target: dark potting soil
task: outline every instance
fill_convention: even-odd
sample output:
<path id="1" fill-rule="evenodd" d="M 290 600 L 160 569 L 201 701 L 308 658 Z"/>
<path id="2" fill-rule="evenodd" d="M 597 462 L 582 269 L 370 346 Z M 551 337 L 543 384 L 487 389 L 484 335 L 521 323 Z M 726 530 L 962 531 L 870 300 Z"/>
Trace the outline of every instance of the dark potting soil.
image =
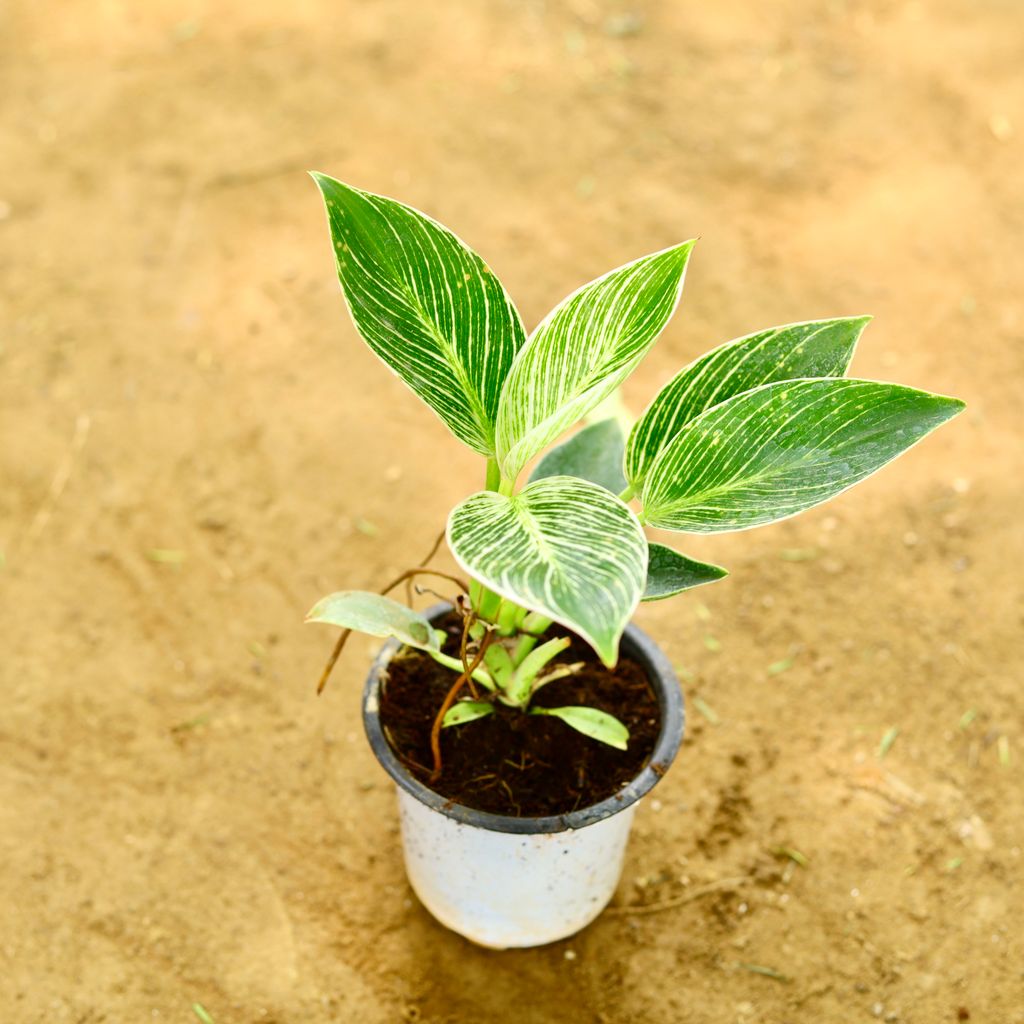
<path id="1" fill-rule="evenodd" d="M 404 649 L 391 662 L 381 696 L 380 719 L 392 749 L 419 781 L 458 804 L 493 813 L 524 817 L 564 814 L 595 804 L 615 794 L 641 770 L 651 756 L 660 728 L 660 706 L 640 664 L 622 657 L 614 670 L 606 669 L 587 644 L 574 637 L 572 645 L 551 664 L 585 662 L 578 673 L 549 683 L 538 691 L 533 704 L 548 707 L 585 704 L 616 716 L 629 730 L 628 750 L 621 751 L 581 734 L 557 718 L 526 714 L 497 702 L 494 715 L 441 730 L 442 774 L 431 781 L 433 761 L 429 737 L 434 719 L 457 675 L 418 650 Z M 461 620 L 452 613 L 437 626 L 449 634 L 444 651 L 458 657 Z M 565 629 L 555 626 L 549 635 L 566 635 Z"/>

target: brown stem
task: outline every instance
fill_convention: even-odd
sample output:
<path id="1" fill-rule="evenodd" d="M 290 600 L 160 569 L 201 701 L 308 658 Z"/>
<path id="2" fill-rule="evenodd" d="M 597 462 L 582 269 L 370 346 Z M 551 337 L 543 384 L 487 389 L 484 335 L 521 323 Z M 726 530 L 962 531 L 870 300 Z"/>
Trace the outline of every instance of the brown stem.
<path id="1" fill-rule="evenodd" d="M 442 571 L 420 566 L 403 572 L 378 593 L 385 595 L 407 579 L 411 579 L 418 575 L 431 575 L 446 579 L 458 585 L 464 592 L 468 592 L 468 585 L 458 577 Z M 318 696 L 322 692 L 351 632 L 351 629 L 344 629 L 339 637 L 320 678 L 317 689 Z"/>
<path id="2" fill-rule="evenodd" d="M 434 761 L 431 781 L 435 782 L 442 772 L 442 760 L 440 748 L 440 734 L 444 717 L 450 709 L 463 686 L 471 679 L 472 673 L 478 668 L 493 637 L 493 633 L 487 631 L 471 664 L 468 665 L 449 690 L 434 720 L 431 731 L 431 748 Z M 472 616 L 467 616 L 464 623 L 462 649 L 465 650 L 466 640 L 472 620 Z"/>
<path id="3" fill-rule="evenodd" d="M 437 537 L 428 553 L 419 563 L 419 566 L 427 567 L 439 549 L 446 536 L 446 531 L 442 530 Z M 406 594 L 407 604 L 412 605 L 412 580 L 406 582 Z"/>

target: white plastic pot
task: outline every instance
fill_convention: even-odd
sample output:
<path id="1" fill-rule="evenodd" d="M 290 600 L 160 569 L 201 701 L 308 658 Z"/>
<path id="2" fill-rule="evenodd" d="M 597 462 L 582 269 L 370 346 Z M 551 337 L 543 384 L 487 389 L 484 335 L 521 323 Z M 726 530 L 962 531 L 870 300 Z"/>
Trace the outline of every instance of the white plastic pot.
<path id="1" fill-rule="evenodd" d="M 570 936 L 595 919 L 611 899 L 620 878 L 629 833 L 638 800 L 654 787 L 674 760 L 683 736 L 684 712 L 679 682 L 663 653 L 644 633 L 630 624 L 622 638 L 621 653 L 643 665 L 659 701 L 662 726 L 649 762 L 625 788 L 598 804 L 563 815 L 529 818 L 492 814 L 457 805 L 425 786 L 406 769 L 386 741 L 378 715 L 380 690 L 386 686 L 388 663 L 400 645 L 389 640 L 370 670 L 364 693 L 364 726 L 377 758 L 397 784 L 406 870 L 412 887 L 423 904 L 442 924 L 480 945 L 498 948 L 537 946 Z M 449 610 L 446 604 L 428 610 L 430 618 L 440 618 Z"/>

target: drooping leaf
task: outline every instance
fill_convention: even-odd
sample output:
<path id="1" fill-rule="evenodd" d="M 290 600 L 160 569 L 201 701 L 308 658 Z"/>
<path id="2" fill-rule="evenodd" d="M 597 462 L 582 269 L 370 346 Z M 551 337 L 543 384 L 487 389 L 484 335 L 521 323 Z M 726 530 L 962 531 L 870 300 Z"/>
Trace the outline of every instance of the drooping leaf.
<path id="1" fill-rule="evenodd" d="M 372 350 L 437 413 L 459 439 L 481 454 L 494 455 L 494 428 L 501 389 L 513 359 L 526 338 L 521 319 L 504 288 L 480 257 L 440 224 L 420 212 L 394 200 L 350 187 L 325 175 L 313 173 L 325 201 L 340 283 L 355 325 Z"/>
<path id="2" fill-rule="evenodd" d="M 576 477 L 595 483 L 617 495 L 627 487 L 623 469 L 625 437 L 620 423 L 614 419 L 608 419 L 586 426 L 564 442 L 546 453 L 531 474 L 530 481 L 561 475 Z"/>
<path id="3" fill-rule="evenodd" d="M 379 594 L 359 591 L 342 591 L 328 595 L 317 603 L 305 618 L 307 622 L 326 623 L 383 638 L 395 637 L 402 643 L 421 649 L 435 651 L 439 650 L 437 633 L 423 615 L 399 603 Z"/>
<path id="4" fill-rule="evenodd" d="M 486 701 L 463 700 L 454 704 L 445 715 L 442 721 L 442 728 L 467 723 L 494 713 L 495 709 L 493 703 Z"/>
<path id="5" fill-rule="evenodd" d="M 649 546 L 647 581 L 642 601 L 651 601 L 671 597 L 685 590 L 716 581 L 728 575 L 727 570 L 714 564 L 704 563 L 689 558 L 664 545 L 651 542 Z"/>
<path id="6" fill-rule="evenodd" d="M 448 520 L 447 540 L 454 557 L 467 572 L 500 595 L 567 626 L 591 644 L 606 665 L 615 665 L 620 635 L 640 600 L 646 578 L 647 542 L 636 516 L 623 502 L 596 484 L 568 477 L 552 477 L 532 483 L 510 498 L 491 491 L 472 495 L 453 510 Z"/>
<path id="7" fill-rule="evenodd" d="M 717 532 L 743 529 L 786 518 L 835 496 L 885 465 L 963 408 L 961 401 L 898 385 L 843 378 L 781 381 L 744 393 L 706 411 L 683 427 L 662 451 L 650 469 L 641 496 L 646 521 L 657 527 L 693 532 Z"/>
<path id="8" fill-rule="evenodd" d="M 576 730 L 591 738 L 598 740 L 617 749 L 626 750 L 629 736 L 629 730 L 615 717 L 598 709 L 585 706 L 565 706 L 556 708 L 532 707 L 530 714 L 553 716 L 559 718 Z"/>
<path id="9" fill-rule="evenodd" d="M 626 472 L 631 484 L 639 488 L 658 454 L 684 425 L 706 410 L 739 394 L 771 382 L 800 378 L 838 377 L 846 374 L 858 339 L 871 317 L 861 316 L 794 323 L 758 332 L 729 342 L 705 354 L 679 372 L 655 397 L 631 431 L 626 449 Z"/>
<path id="10" fill-rule="evenodd" d="M 505 479 L 513 480 L 529 460 L 600 403 L 631 373 L 662 331 L 678 302 L 693 240 L 622 266 L 577 290 L 556 307 L 533 332 L 513 364 L 501 395 L 496 433 L 498 457 Z"/>

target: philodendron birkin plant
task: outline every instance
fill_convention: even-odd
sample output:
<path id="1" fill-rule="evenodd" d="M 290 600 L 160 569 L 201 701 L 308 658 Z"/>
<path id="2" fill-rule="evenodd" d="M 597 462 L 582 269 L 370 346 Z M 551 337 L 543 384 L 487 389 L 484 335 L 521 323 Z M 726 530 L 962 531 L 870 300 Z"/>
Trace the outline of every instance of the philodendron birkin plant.
<path id="1" fill-rule="evenodd" d="M 866 316 L 807 321 L 759 331 L 715 348 L 675 373 L 626 432 L 622 414 L 600 417 L 674 314 L 695 241 L 686 241 L 627 263 L 586 284 L 558 304 L 529 334 L 502 283 L 482 259 L 440 223 L 402 203 L 313 174 L 325 202 L 341 286 L 357 330 L 386 365 L 435 411 L 456 438 L 480 456 L 483 488 L 457 504 L 447 521 L 447 544 L 466 578 L 455 577 L 462 630 L 458 652 L 444 651 L 445 635 L 424 615 L 380 593 L 341 590 L 319 601 L 308 619 L 344 628 L 321 687 L 349 630 L 355 630 L 415 648 L 450 670 L 452 684 L 432 723 L 433 779 L 443 771 L 439 739 L 442 729 L 469 730 L 503 704 L 530 719 L 552 716 L 598 743 L 625 750 L 630 738 L 626 726 L 606 711 L 587 703 L 552 707 L 534 702 L 542 687 L 581 668 L 558 658 L 570 644 L 570 632 L 590 646 L 605 666 L 616 666 L 621 638 L 640 602 L 660 600 L 724 577 L 727 571 L 647 539 L 644 528 L 703 534 L 742 530 L 782 520 L 826 501 L 873 473 L 961 410 L 961 401 L 902 386 L 846 376 Z M 448 575 L 419 563 L 388 587 L 422 574 Z M 567 440 L 560 439 L 580 421 L 590 422 Z"/>

